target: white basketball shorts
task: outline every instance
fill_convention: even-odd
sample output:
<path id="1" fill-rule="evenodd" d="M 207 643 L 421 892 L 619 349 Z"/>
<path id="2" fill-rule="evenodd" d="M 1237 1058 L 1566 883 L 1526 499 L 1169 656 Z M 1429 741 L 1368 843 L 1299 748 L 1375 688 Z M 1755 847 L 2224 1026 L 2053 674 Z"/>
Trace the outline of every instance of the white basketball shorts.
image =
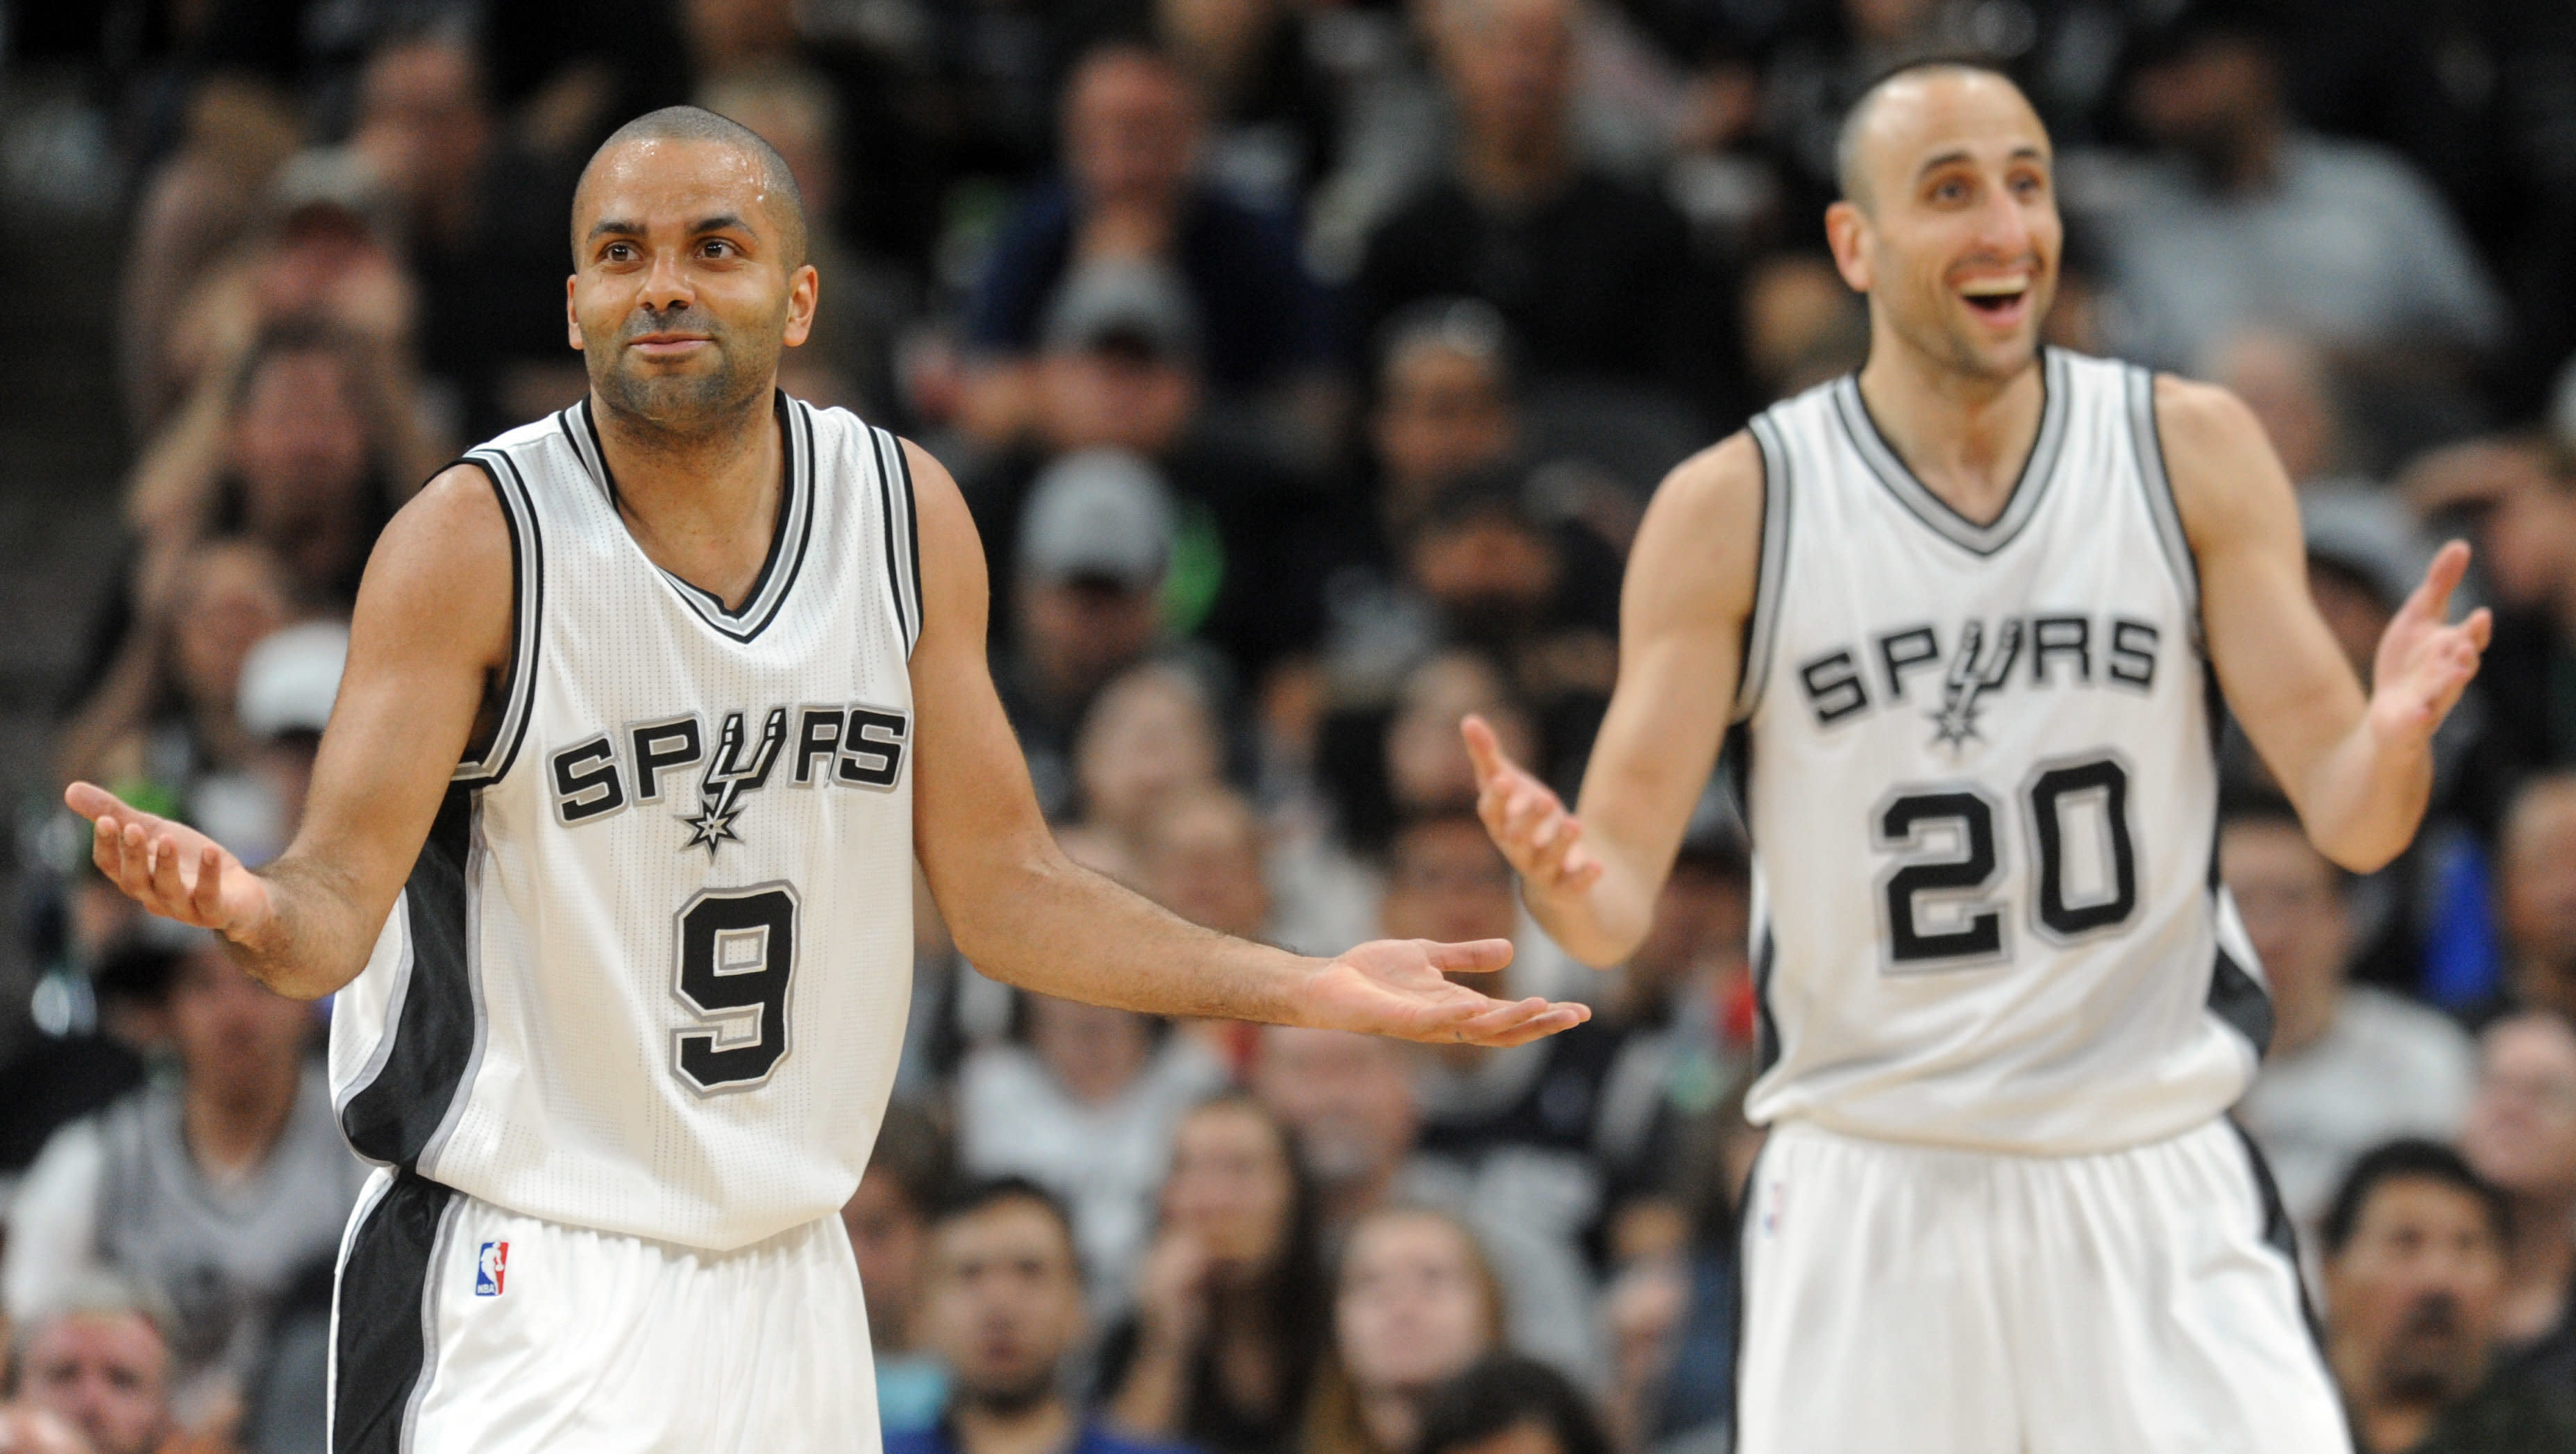
<path id="1" fill-rule="evenodd" d="M 1775 1126 L 1749 1177 L 1743 1230 L 1743 1319 L 1735 1454 L 2352 1454 L 2344 1416 L 2306 1311 L 2286 1221 L 2253 1148 L 2224 1120 L 2142 1148 L 2071 1157 L 2018 1156 L 1856 1139 L 1794 1121 Z"/>
<path id="2" fill-rule="evenodd" d="M 824 1450 L 874 1454 L 880 1446 L 872 1364 L 856 1264 L 837 1216 L 723 1254 L 515 1215 L 406 1171 L 378 1170 L 367 1184 L 342 1243 L 332 1334 L 330 1446 L 334 1454 L 591 1454 L 794 1454 Z"/>

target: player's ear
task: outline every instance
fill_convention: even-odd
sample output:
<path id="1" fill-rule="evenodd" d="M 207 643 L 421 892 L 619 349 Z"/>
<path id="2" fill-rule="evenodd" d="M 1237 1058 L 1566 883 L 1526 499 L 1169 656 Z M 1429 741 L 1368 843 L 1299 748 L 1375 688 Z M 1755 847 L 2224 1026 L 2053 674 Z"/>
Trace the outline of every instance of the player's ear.
<path id="1" fill-rule="evenodd" d="M 584 342 L 575 304 L 579 278 L 577 273 L 567 276 L 566 320 L 570 347 L 576 351 L 584 350 Z"/>
<path id="2" fill-rule="evenodd" d="M 819 300 L 819 272 L 810 264 L 799 265 L 792 278 L 784 336 L 784 343 L 790 347 L 802 346 L 810 334 Z"/>
<path id="3" fill-rule="evenodd" d="M 1867 293 L 1873 280 L 1863 244 L 1868 223 L 1866 216 L 1856 204 L 1847 200 L 1838 200 L 1829 206 L 1825 215 L 1826 236 L 1838 271 L 1847 285 L 1856 292 Z"/>

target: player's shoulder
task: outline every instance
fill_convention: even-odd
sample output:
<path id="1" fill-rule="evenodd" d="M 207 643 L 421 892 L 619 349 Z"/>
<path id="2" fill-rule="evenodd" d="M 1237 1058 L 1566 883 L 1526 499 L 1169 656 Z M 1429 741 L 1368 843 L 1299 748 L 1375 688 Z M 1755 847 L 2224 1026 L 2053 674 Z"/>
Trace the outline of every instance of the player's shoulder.
<path id="1" fill-rule="evenodd" d="M 2156 424 L 2163 447 L 2169 455 L 2177 450 L 2223 450 L 2261 443 L 2265 437 L 2254 411 L 2233 391 L 2221 385 L 2160 372 L 2153 376 L 2153 396 Z"/>
<path id="2" fill-rule="evenodd" d="M 1759 510 L 1767 466 L 1761 448 L 1749 427 L 1740 429 L 1680 462 L 1669 471 L 1656 493 L 1656 503 L 1671 512 L 1685 515 L 1722 517 L 1743 509 Z"/>

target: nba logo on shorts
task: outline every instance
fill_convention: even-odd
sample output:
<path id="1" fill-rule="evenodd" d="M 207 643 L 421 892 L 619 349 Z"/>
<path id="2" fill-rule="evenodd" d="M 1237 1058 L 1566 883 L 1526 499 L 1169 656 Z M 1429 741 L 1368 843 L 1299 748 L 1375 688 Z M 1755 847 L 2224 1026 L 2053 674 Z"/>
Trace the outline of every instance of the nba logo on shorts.
<path id="1" fill-rule="evenodd" d="M 475 1291 L 477 1296 L 487 1297 L 500 1295 L 504 1290 L 509 1244 L 505 1241 L 482 1242 L 479 1252 Z"/>

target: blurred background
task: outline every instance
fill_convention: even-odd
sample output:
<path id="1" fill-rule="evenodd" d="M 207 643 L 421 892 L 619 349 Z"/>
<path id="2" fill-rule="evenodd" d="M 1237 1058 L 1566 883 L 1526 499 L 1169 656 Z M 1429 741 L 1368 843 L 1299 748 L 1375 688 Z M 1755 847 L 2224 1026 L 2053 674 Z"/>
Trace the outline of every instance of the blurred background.
<path id="1" fill-rule="evenodd" d="M 276 1000 L 201 940 L 140 919 L 93 871 L 58 789 L 76 775 L 199 825 L 257 865 L 291 838 L 370 541 L 407 494 L 462 448 L 581 396 L 560 320 L 572 180 L 603 136 L 644 109 L 692 101 L 750 125 L 790 159 L 814 216 L 821 322 L 781 385 L 918 439 L 958 475 L 995 568 L 993 666 L 1047 809 L 1077 856 L 1202 924 L 1312 952 L 1379 935 L 1519 940 L 1506 989 L 1588 1000 L 1591 1024 L 1524 1050 L 1426 1052 L 1324 1033 L 1166 1022 L 1013 993 L 958 959 L 924 896 L 902 1084 L 848 1224 L 866 1276 L 885 1423 L 923 1450 L 1025 1454 L 1009 1429 L 1226 1454 L 1724 1450 L 1731 1417 L 1733 1194 L 1758 1139 L 1739 1110 L 1753 1055 L 1743 834 L 1721 796 L 1703 801 L 1651 937 L 1626 967 L 1595 975 L 1538 936 L 1475 818 L 1457 718 L 1477 710 L 1570 797 L 1613 678 L 1621 560 L 1661 472 L 1775 400 L 1858 366 L 1869 325 L 1821 247 L 1836 122 L 1869 78 L 1909 57 L 1975 55 L 2015 75 L 2052 129 L 2069 232 L 2050 340 L 2229 384 L 2260 414 L 2304 499 L 2315 594 L 2357 668 L 2441 537 L 2468 536 L 2500 625 L 2485 674 L 2442 735 L 2435 807 L 2412 852 L 2355 880 L 2311 850 L 2234 734 L 2224 861 L 2279 1001 L 2273 1054 L 2243 1113 L 2304 1236 L 2331 1362 L 2358 1414 L 2432 1408 L 2456 1448 L 2558 1449 L 2576 1389 L 2576 372 L 2576 8 L 2542 0 L 925 0 L 13 0 L 0 10 L 0 253 L 14 325 L 0 366 L 0 1137 L 0 1304 L 12 1333 L 0 1450 L 319 1450 L 331 1256 L 362 1170 L 338 1139 L 317 1059 L 326 1010 Z M 1048 1274 L 1003 1294 L 959 1269 L 1019 1236 Z M 2465 1218 L 2455 1258 L 2411 1254 L 2442 1215 Z"/>

